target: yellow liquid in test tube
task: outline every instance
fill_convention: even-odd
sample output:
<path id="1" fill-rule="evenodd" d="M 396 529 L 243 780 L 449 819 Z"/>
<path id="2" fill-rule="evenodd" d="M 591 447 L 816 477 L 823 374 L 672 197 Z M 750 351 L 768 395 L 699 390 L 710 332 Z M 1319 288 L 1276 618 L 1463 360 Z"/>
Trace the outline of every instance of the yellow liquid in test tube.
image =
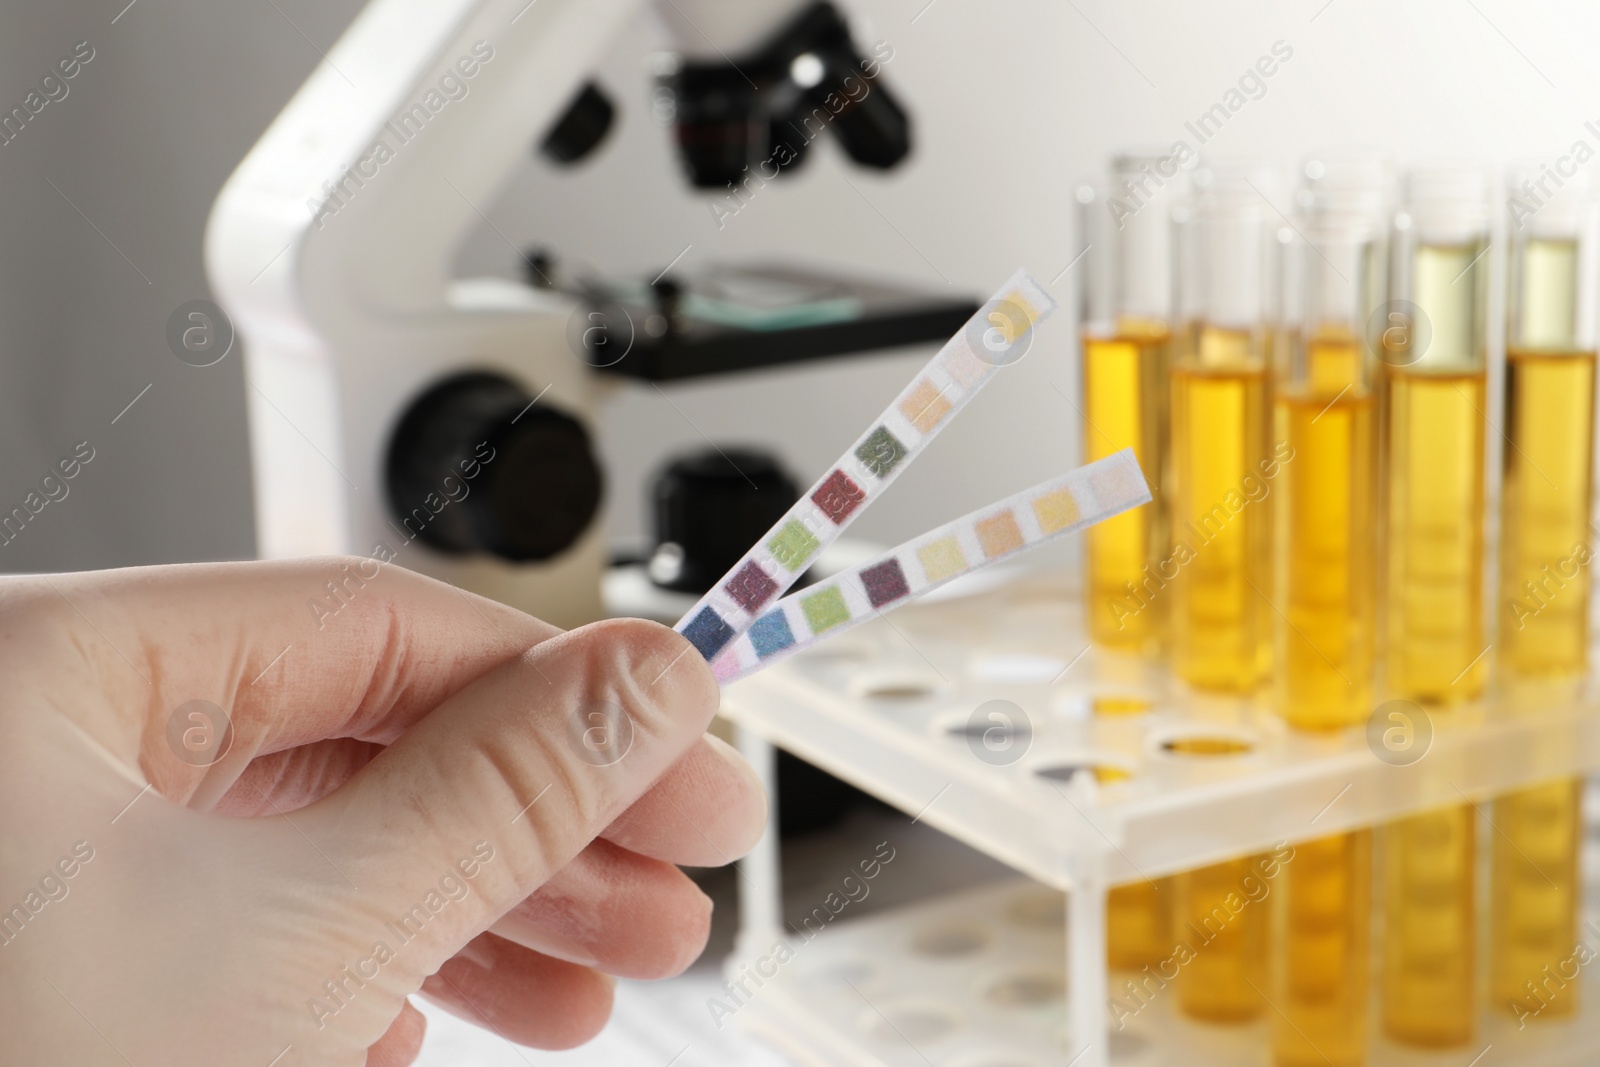
<path id="1" fill-rule="evenodd" d="M 1371 830 L 1334 835 L 1296 845 L 1294 860 L 1284 868 L 1285 915 L 1281 1015 L 1274 1026 L 1273 1053 L 1276 1067 L 1359 1067 L 1365 1060 L 1368 993 L 1371 874 Z"/>
<path id="2" fill-rule="evenodd" d="M 1279 599 L 1274 628 L 1275 706 L 1284 719 L 1299 730 L 1335 731 L 1363 722 L 1371 713 L 1375 651 L 1377 514 L 1376 421 L 1367 347 L 1360 335 L 1372 294 L 1373 243 L 1365 221 L 1308 219 L 1311 234 L 1288 246 L 1284 277 L 1286 321 L 1276 358 L 1275 435 L 1291 449 L 1274 486 L 1275 591 Z M 1276 1067 L 1360 1067 L 1366 1056 L 1369 1004 L 1372 834 L 1360 829 L 1299 844 L 1283 876 L 1271 1055 Z"/>
<path id="3" fill-rule="evenodd" d="M 1591 487 L 1593 478 L 1595 351 L 1573 348 L 1578 300 L 1593 300 L 1580 283 L 1577 240 L 1529 240 L 1522 249 L 1519 336 L 1508 346 L 1506 380 L 1506 432 L 1512 445 L 1505 450 L 1501 533 L 1500 661 L 1508 677 L 1505 700 L 1512 714 L 1541 699 L 1536 679 L 1576 679 L 1587 671 Z M 1496 829 L 1491 855 L 1490 1002 L 1516 1016 L 1544 1019 L 1571 1016 L 1578 1004 L 1578 982 L 1570 980 L 1578 934 L 1581 786 L 1576 780 L 1543 783 L 1496 799 L 1493 808 Z"/>
<path id="4" fill-rule="evenodd" d="M 1394 695 L 1419 702 L 1450 705 L 1477 697 L 1485 678 L 1482 573 L 1484 561 L 1484 472 L 1486 372 L 1458 373 L 1387 367 L 1389 489 L 1387 593 L 1388 681 Z"/>
<path id="5" fill-rule="evenodd" d="M 1181 679 L 1201 689 L 1248 694 L 1263 680 L 1270 650 L 1270 505 L 1265 502 L 1269 459 L 1267 363 L 1248 332 L 1201 325 L 1173 373 L 1171 398 L 1173 447 L 1172 567 L 1177 573 L 1169 584 L 1172 612 L 1169 623 L 1173 669 Z"/>
<path id="6" fill-rule="evenodd" d="M 1267 1008 L 1262 993 L 1266 988 L 1270 922 L 1269 910 L 1265 902 L 1249 901 L 1248 886 L 1264 885 L 1256 875 L 1267 859 L 1266 855 L 1243 857 L 1174 876 L 1177 928 L 1174 934 L 1191 948 L 1193 955 L 1184 966 L 1178 981 L 1179 1006 L 1186 1015 L 1206 1021 L 1236 1023 L 1256 1019 Z"/>
<path id="7" fill-rule="evenodd" d="M 1575 950 L 1579 942 L 1578 915 L 1580 892 L 1578 853 L 1581 834 L 1581 782 L 1567 778 L 1515 792 L 1494 800 L 1494 817 L 1497 832 L 1492 850 L 1490 972 L 1490 1004 L 1521 1018 L 1553 1019 L 1570 1016 L 1578 1006 L 1579 988 Z"/>
<path id="8" fill-rule="evenodd" d="M 1116 887 L 1109 892 L 1107 902 L 1107 965 L 1115 969 L 1134 970 L 1156 965 L 1172 955 L 1170 879 L 1158 879 Z"/>
<path id="9" fill-rule="evenodd" d="M 1475 895 L 1474 890 L 1476 821 L 1471 806 L 1459 805 L 1399 820 L 1385 828 L 1387 914 L 1384 927 L 1382 1011 L 1387 1034 L 1410 1044 L 1438 1047 L 1467 1043 L 1473 1032 L 1475 1001 Z"/>
<path id="10" fill-rule="evenodd" d="M 1412 366 L 1387 366 L 1384 427 L 1388 456 L 1385 600 L 1388 689 L 1395 696 L 1439 709 L 1478 697 L 1486 677 L 1483 605 L 1486 379 L 1479 339 L 1483 241 L 1421 246 L 1415 252 L 1416 300 L 1429 319 L 1431 343 Z M 1469 1042 L 1475 1024 L 1475 811 L 1465 803 L 1402 819 L 1385 829 L 1385 923 L 1382 1002 L 1385 1032 L 1399 1041 L 1436 1048 Z"/>
<path id="11" fill-rule="evenodd" d="M 1130 652 L 1150 651 L 1160 641 L 1165 605 L 1156 571 L 1166 551 L 1165 499 L 1162 490 L 1162 469 L 1165 462 L 1170 335 L 1161 323 L 1124 319 L 1112 338 L 1083 338 L 1085 420 L 1083 446 L 1086 463 L 1131 447 L 1156 499 L 1149 504 L 1127 511 L 1090 528 L 1085 535 L 1090 637 L 1099 646 Z"/>
<path id="12" fill-rule="evenodd" d="M 1287 625 L 1278 627 L 1278 706 L 1288 722 L 1301 729 L 1333 730 L 1364 721 L 1371 712 L 1376 597 L 1375 525 L 1376 521 L 1374 403 L 1361 372 L 1362 344 L 1352 337 L 1316 337 L 1307 343 L 1308 382 L 1275 398 L 1277 435 L 1292 447 L 1293 460 L 1283 466 L 1278 479 L 1279 569 Z"/>
<path id="13" fill-rule="evenodd" d="M 1590 544 L 1589 515 L 1591 492 L 1596 356 L 1594 352 L 1534 352 L 1508 351 L 1506 381 L 1510 446 L 1506 449 L 1501 555 L 1501 663 L 1521 677 L 1576 676 L 1585 672 L 1587 661 Z"/>
<path id="14" fill-rule="evenodd" d="M 1113 969 L 1134 970 L 1157 965 L 1171 956 L 1173 948 L 1171 933 L 1172 899 L 1172 878 L 1146 880 L 1110 889 L 1107 899 L 1107 965 Z M 1100 697 L 1093 702 L 1094 715 L 1106 717 L 1141 715 L 1151 710 L 1149 702 L 1141 698 Z"/>

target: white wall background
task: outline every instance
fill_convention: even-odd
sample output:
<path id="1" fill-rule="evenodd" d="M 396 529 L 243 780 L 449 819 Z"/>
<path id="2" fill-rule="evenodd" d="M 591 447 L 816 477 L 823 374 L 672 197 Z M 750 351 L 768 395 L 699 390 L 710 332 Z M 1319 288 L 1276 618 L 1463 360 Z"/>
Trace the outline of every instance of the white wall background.
<path id="1" fill-rule="evenodd" d="M 253 551 L 242 370 L 236 355 L 206 370 L 189 367 L 172 356 L 165 339 L 166 317 L 181 303 L 207 295 L 200 246 L 209 205 L 227 175 L 358 9 L 353 1 L 278 2 L 201 3 L 196 0 L 141 0 L 118 18 L 128 0 L 9 0 L 0 9 L 0 108 L 9 113 L 78 41 L 89 41 L 96 56 L 70 83 L 67 98 L 47 105 L 16 139 L 0 148 L 0 503 L 8 513 L 78 441 L 89 440 L 97 456 L 71 483 L 67 499 L 48 505 L 14 541 L 0 548 L 0 570 L 82 569 L 163 561 L 248 557 Z M 148 385 L 151 389 L 113 426 L 110 421 Z"/>
<path id="2" fill-rule="evenodd" d="M 681 264 L 787 256 L 984 295 L 1021 264 L 1048 282 L 1074 258 L 1071 185 L 1116 148 L 1197 140 L 1185 129 L 1280 39 L 1294 49 L 1258 98 L 1235 113 L 1205 149 L 1293 160 L 1316 147 L 1366 145 L 1403 157 L 1557 158 L 1581 138 L 1600 148 L 1583 123 L 1600 119 L 1599 10 L 1590 5 L 1489 0 L 1288 0 L 1197 5 L 1170 0 L 846 0 L 867 38 L 894 46 L 885 77 L 915 113 L 917 150 L 910 164 L 885 177 L 851 169 L 828 144 L 797 177 L 764 190 L 720 230 L 704 198 L 682 184 L 666 136 L 650 119 L 646 58 L 663 40 L 650 19 L 635 25 L 600 63 L 598 74 L 624 112 L 598 160 L 561 173 L 530 157 L 458 257 L 462 272 L 515 273 L 514 245 L 541 243 L 605 269 L 654 272 L 688 247 Z M 250 555 L 252 543 L 242 377 L 236 356 L 206 370 L 184 366 L 166 350 L 164 321 L 177 304 L 205 294 L 199 247 L 208 205 L 227 173 L 356 11 L 351 0 L 160 0 L 73 2 L 14 0 L 0 9 L 0 103 L 7 110 L 77 41 L 89 39 L 98 55 L 0 158 L 0 512 L 18 502 L 53 462 L 87 437 L 98 458 L 15 542 L 0 549 L 0 569 L 27 570 Z M 624 387 L 606 412 L 604 449 L 612 472 L 611 525 L 617 535 L 644 530 L 643 478 L 666 453 L 711 439 L 772 445 L 805 480 L 836 456 L 926 356 L 921 352 L 655 390 Z M 856 530 L 891 541 L 1058 471 L 1075 457 L 1072 329 L 1063 315 L 1046 329 L 1028 359 L 998 380 Z M 1052 288 L 1069 305 L 1074 277 L 1068 272 Z M 152 388 L 114 425 L 109 421 L 148 384 Z"/>

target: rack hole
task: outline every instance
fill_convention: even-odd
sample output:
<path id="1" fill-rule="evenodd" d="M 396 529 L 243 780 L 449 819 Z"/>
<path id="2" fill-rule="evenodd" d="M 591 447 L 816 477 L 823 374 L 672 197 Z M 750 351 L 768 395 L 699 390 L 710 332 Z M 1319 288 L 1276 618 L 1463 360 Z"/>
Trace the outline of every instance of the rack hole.
<path id="1" fill-rule="evenodd" d="M 1006 918 L 1014 925 L 1037 929 L 1059 929 L 1065 926 L 1065 895 L 1058 892 L 1041 890 L 1018 895 L 1006 909 Z"/>
<path id="2" fill-rule="evenodd" d="M 841 644 L 836 647 L 827 644 L 806 650 L 805 655 L 806 662 L 827 664 L 862 662 L 868 658 L 866 651 L 859 647 Z"/>
<path id="3" fill-rule="evenodd" d="M 1153 707 L 1153 701 L 1144 697 L 1122 694 L 1095 695 L 1092 699 L 1091 706 L 1094 716 L 1117 717 L 1140 715 L 1149 713 Z"/>
<path id="4" fill-rule="evenodd" d="M 937 680 L 912 671 L 884 671 L 859 678 L 853 688 L 856 695 L 864 700 L 888 704 L 909 704 L 925 701 L 938 695 L 944 689 Z"/>
<path id="5" fill-rule="evenodd" d="M 1092 773 L 1097 783 L 1103 785 L 1127 780 L 1133 774 L 1129 769 L 1114 764 L 1086 759 L 1055 762 L 1039 766 L 1034 772 L 1039 777 L 1053 781 L 1067 782 L 1075 775 L 1086 771 Z"/>
<path id="6" fill-rule="evenodd" d="M 912 947 L 917 954 L 942 959 L 967 957 L 982 951 L 989 943 L 988 931 L 976 926 L 944 926 L 922 931 L 914 938 Z"/>
<path id="7" fill-rule="evenodd" d="M 896 702 L 924 700 L 934 695 L 934 689 L 927 684 L 912 682 L 901 683 L 885 683 L 868 687 L 863 693 L 865 699 Z"/>
<path id="8" fill-rule="evenodd" d="M 877 976 L 876 968 L 869 962 L 859 959 L 843 959 L 832 963 L 816 971 L 810 978 L 815 985 L 836 987 L 850 985 L 858 987 L 867 984 Z"/>
<path id="9" fill-rule="evenodd" d="M 987 1001 L 997 1006 L 1015 1008 L 1028 1008 L 1061 1004 L 1066 992 L 1065 978 L 1057 972 L 1038 971 L 1018 973 L 1004 977 L 992 983 L 985 989 L 984 996 Z"/>
<path id="10" fill-rule="evenodd" d="M 1225 733 L 1195 733 L 1168 737 L 1159 744 L 1162 751 L 1174 755 L 1189 757 L 1211 758 L 1243 755 L 1252 752 L 1255 744 L 1249 738 Z"/>
<path id="11" fill-rule="evenodd" d="M 862 1016 L 862 1027 L 869 1036 L 878 1041 L 902 1045 L 909 1043 L 914 1046 L 924 1042 L 933 1042 L 948 1035 L 960 1026 L 960 1017 L 954 1010 L 935 1004 L 899 1004 L 886 1006 L 882 1012 L 873 1011 Z"/>
<path id="12" fill-rule="evenodd" d="M 945 728 L 945 733 L 950 737 L 988 739 L 997 744 L 1021 741 L 1031 737 L 1031 728 L 1028 724 L 1019 722 L 1003 723 L 992 723 L 988 721 L 973 722 L 968 716 L 948 724 Z"/>

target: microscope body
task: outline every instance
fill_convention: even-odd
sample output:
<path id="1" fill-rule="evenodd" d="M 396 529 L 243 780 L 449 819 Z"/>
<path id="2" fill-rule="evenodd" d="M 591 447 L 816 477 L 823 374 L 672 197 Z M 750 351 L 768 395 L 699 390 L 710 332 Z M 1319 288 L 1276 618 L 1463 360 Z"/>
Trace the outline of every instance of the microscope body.
<path id="1" fill-rule="evenodd" d="M 365 9 L 230 179 L 215 205 L 206 237 L 212 285 L 244 342 L 259 554 L 267 559 L 348 552 L 397 562 L 538 614 L 562 626 L 597 618 L 604 545 L 598 517 L 569 548 L 543 562 L 513 562 L 482 553 L 448 554 L 426 544 L 426 518 L 467 506 L 485 471 L 504 458 L 486 447 L 421 505 L 426 515 L 397 515 L 386 498 L 386 450 L 410 400 L 439 378 L 466 369 L 493 370 L 529 386 L 545 407 L 591 427 L 597 389 L 589 368 L 570 351 L 565 331 L 576 302 L 562 294 L 492 281 L 453 283 L 446 272 L 456 250 L 526 152 L 532 136 L 555 118 L 604 47 L 645 0 L 376 0 Z"/>
<path id="2" fill-rule="evenodd" d="M 461 242 L 482 223 L 502 184 L 585 85 L 597 57 L 650 0 L 372 0 L 231 176 L 214 205 L 205 239 L 211 285 L 243 341 L 259 555 L 265 559 L 351 553 L 420 570 L 568 627 L 600 617 L 605 551 L 599 468 L 589 453 L 601 384 L 574 341 L 574 320 L 585 308 L 569 293 L 496 279 L 452 280 L 448 269 Z M 680 56 L 691 68 L 749 54 L 782 25 L 816 25 L 815 10 L 796 20 L 801 0 L 670 0 L 658 12 Z M 396 473 L 396 452 L 431 448 L 432 431 L 411 435 L 417 401 L 444 380 L 472 371 L 496 401 L 456 393 L 459 444 Z M 548 483 L 551 492 L 589 507 L 583 522 L 541 526 L 539 486 Z M 553 471 L 541 452 L 548 444 L 576 457 L 572 472 Z M 502 436 L 472 431 L 470 419 L 491 417 Z M 502 528 L 518 521 L 539 528 L 520 540 Z M 829 8 L 828 42 L 841 40 L 839 16 Z M 513 416 L 507 389 L 529 402 Z M 397 483 L 411 495 L 397 504 Z"/>

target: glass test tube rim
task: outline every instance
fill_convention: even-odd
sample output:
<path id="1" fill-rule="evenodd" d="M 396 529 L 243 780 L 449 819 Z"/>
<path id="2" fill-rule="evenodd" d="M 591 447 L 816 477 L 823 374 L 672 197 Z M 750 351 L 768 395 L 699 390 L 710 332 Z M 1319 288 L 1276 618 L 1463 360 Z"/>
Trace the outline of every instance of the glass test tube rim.
<path id="1" fill-rule="evenodd" d="M 1573 283 L 1576 295 L 1590 294 L 1580 322 L 1574 324 L 1574 346 L 1593 349 L 1600 338 L 1600 324 L 1592 291 L 1600 279 L 1600 181 L 1592 171 L 1581 170 L 1564 182 L 1555 192 L 1535 203 L 1531 215 L 1518 219 L 1517 206 L 1529 206 L 1527 201 L 1518 199 L 1523 179 L 1541 176 L 1549 167 L 1541 161 L 1521 159 L 1510 162 L 1505 170 L 1507 259 L 1506 264 L 1505 338 L 1508 349 L 1518 344 L 1518 332 L 1525 309 L 1525 295 L 1520 291 L 1529 243 L 1547 241 L 1572 241 L 1578 246 L 1579 258 Z"/>
<path id="2" fill-rule="evenodd" d="M 1536 191 L 1529 199 L 1524 183 L 1542 177 L 1549 169 L 1547 161 L 1525 158 L 1509 161 L 1504 172 L 1506 201 L 1509 215 L 1514 215 L 1514 206 L 1520 197 L 1533 210 L 1526 219 L 1507 218 L 1507 235 L 1514 245 L 1519 238 L 1555 236 L 1577 236 L 1570 232 L 1582 227 L 1600 213 L 1600 177 L 1592 170 L 1581 169 L 1569 177 L 1557 175 L 1562 184 L 1552 193 L 1541 197 Z"/>
<path id="3" fill-rule="evenodd" d="M 1459 352 L 1438 346 L 1436 331 L 1429 334 L 1434 341 L 1411 362 L 1386 361 L 1389 372 L 1411 375 L 1490 368 L 1500 363 L 1493 328 L 1497 303 L 1491 282 L 1498 269 L 1494 254 L 1492 203 L 1493 185 L 1490 172 L 1472 163 L 1443 162 L 1414 167 L 1404 173 L 1402 201 L 1390 229 L 1389 293 L 1384 307 L 1395 313 L 1435 314 L 1426 307 L 1413 307 L 1419 278 L 1417 272 L 1423 250 L 1477 249 L 1461 274 L 1472 273 L 1470 304 L 1476 325 L 1469 328 Z"/>
<path id="4" fill-rule="evenodd" d="M 1491 203 L 1494 189 L 1490 170 L 1476 163 L 1463 161 L 1440 161 L 1412 166 L 1403 172 L 1399 199 L 1394 221 L 1395 236 L 1423 244 L 1447 245 L 1467 243 L 1480 238 L 1488 241 L 1492 226 Z"/>
<path id="5" fill-rule="evenodd" d="M 1237 155 L 1208 155 L 1200 157 L 1194 170 L 1194 182 L 1197 193 L 1201 195 L 1251 190 L 1264 197 L 1283 191 L 1284 169 L 1280 160 L 1270 156 L 1241 154 Z"/>
<path id="6" fill-rule="evenodd" d="M 1395 187 L 1399 171 L 1391 160 L 1382 153 L 1368 149 L 1329 147 L 1308 153 L 1302 157 L 1299 168 L 1300 177 L 1307 183 Z M 1344 180 L 1333 177 L 1334 170 L 1340 174 Z M 1353 182 L 1347 180 L 1353 176 L 1359 180 Z"/>
<path id="7" fill-rule="evenodd" d="M 1375 225 L 1386 229 L 1399 201 L 1399 170 L 1385 157 L 1376 153 L 1326 151 L 1310 154 L 1302 160 L 1299 172 L 1301 183 L 1294 196 L 1295 207 L 1304 215 L 1357 213 L 1368 217 Z M 1384 235 L 1378 234 L 1374 236 L 1381 245 Z"/>
<path id="8" fill-rule="evenodd" d="M 1181 235 L 1177 252 L 1177 318 L 1187 330 L 1203 324 L 1232 331 L 1255 332 L 1271 328 L 1277 321 L 1280 300 L 1276 265 L 1280 252 L 1277 226 L 1272 225 L 1278 211 L 1262 196 L 1247 188 L 1222 195 L 1197 193 L 1174 214 Z M 1254 255 L 1254 262 L 1241 261 L 1255 277 L 1233 285 L 1239 307 L 1228 308 L 1219 303 L 1219 294 L 1227 290 L 1228 270 L 1220 266 L 1219 256 L 1228 255 L 1228 242 L 1234 254 Z"/>
<path id="9" fill-rule="evenodd" d="M 1125 175 L 1139 173 L 1136 169 L 1118 170 L 1119 166 L 1164 161 L 1172 156 L 1155 157 L 1137 151 L 1116 155 L 1107 171 L 1077 180 L 1074 189 L 1086 262 L 1079 283 L 1079 331 L 1086 337 L 1108 339 L 1117 335 L 1131 322 L 1155 332 L 1169 330 L 1176 316 L 1173 270 L 1175 213 L 1188 192 L 1187 175 L 1181 165 L 1170 179 L 1157 172 L 1157 186 L 1126 221 L 1119 221 L 1114 231 L 1104 229 L 1110 224 L 1090 217 L 1100 204 L 1110 211 L 1112 201 L 1128 191 Z M 1159 231 L 1166 247 L 1159 253 L 1168 263 L 1157 272 L 1165 280 L 1167 293 L 1155 297 L 1153 288 L 1131 293 L 1124 261 L 1139 234 L 1127 234 L 1128 224 L 1147 232 Z M 1146 207 L 1154 210 L 1154 215 L 1145 215 Z"/>
<path id="10" fill-rule="evenodd" d="M 1136 164 L 1156 164 L 1170 160 L 1178 160 L 1179 153 L 1149 145 L 1141 145 L 1114 153 L 1110 156 L 1105 173 L 1116 174 Z M 1188 162 L 1177 161 L 1177 170 L 1179 175 L 1193 174 L 1199 164 L 1199 156 L 1191 151 L 1188 155 Z M 1165 180 L 1176 180 L 1177 174 L 1170 178 L 1162 174 Z"/>
<path id="11" fill-rule="evenodd" d="M 1305 366 L 1297 357 L 1304 344 L 1337 322 L 1362 347 L 1361 378 L 1367 388 L 1373 373 L 1371 351 L 1364 337 L 1367 310 L 1364 305 L 1372 253 L 1380 233 L 1372 218 L 1357 212 L 1322 212 L 1298 218 L 1279 233 L 1285 237 L 1282 264 L 1284 278 L 1277 325 L 1288 343 L 1277 346 L 1278 364 L 1276 373 L 1286 386 L 1297 382 Z M 1338 313 L 1326 311 L 1326 302 L 1309 296 L 1306 289 L 1312 278 L 1323 273 L 1324 266 L 1335 273 L 1337 281 L 1329 280 L 1320 287 L 1323 297 L 1336 289 L 1344 291 L 1341 298 L 1348 306 Z"/>

